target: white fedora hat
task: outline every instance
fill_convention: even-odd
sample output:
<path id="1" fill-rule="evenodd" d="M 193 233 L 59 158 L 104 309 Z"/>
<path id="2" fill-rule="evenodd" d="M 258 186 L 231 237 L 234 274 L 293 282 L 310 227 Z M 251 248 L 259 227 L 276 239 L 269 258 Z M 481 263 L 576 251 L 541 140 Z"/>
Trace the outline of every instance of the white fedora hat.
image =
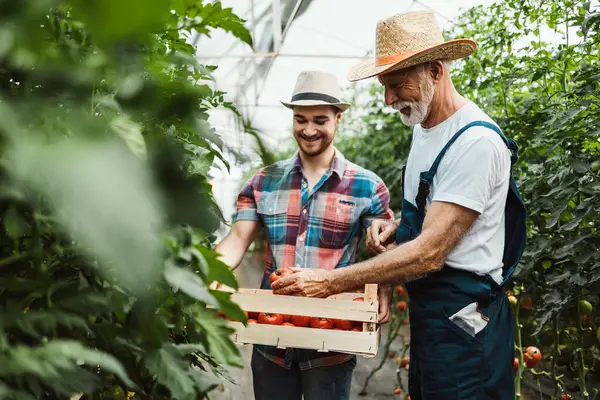
<path id="1" fill-rule="evenodd" d="M 290 102 L 280 102 L 286 107 L 291 108 L 298 106 L 332 105 L 338 108 L 343 112 L 351 105 L 340 100 L 341 91 L 336 78 L 332 74 L 319 71 L 304 71 L 299 74 L 296 82 Z"/>
<path id="2" fill-rule="evenodd" d="M 378 22 L 376 29 L 376 53 L 374 59 L 366 60 L 352 67 L 348 74 L 348 81 L 356 81 L 423 63 L 436 60 L 454 60 L 466 57 L 474 53 L 476 49 L 476 43 L 470 39 L 460 39 L 448 41 L 444 40 L 441 29 L 433 13 L 428 11 L 419 11 L 393 15 Z"/>

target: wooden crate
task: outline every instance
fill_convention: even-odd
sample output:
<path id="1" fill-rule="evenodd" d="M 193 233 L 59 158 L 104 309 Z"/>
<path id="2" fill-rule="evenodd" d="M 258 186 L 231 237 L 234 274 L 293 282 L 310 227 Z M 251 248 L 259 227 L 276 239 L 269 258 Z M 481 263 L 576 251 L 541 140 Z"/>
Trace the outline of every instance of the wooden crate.
<path id="1" fill-rule="evenodd" d="M 283 326 L 260 324 L 250 324 L 246 327 L 240 322 L 230 321 L 230 326 L 235 329 L 233 340 L 239 344 L 258 344 L 274 346 L 280 348 L 296 348 L 311 349 L 323 352 L 332 351 L 360 355 L 367 358 L 375 357 L 379 348 L 380 330 L 377 325 L 378 311 L 377 285 L 365 285 L 365 293 L 343 293 L 324 299 L 293 296 L 274 295 L 271 290 L 251 289 L 242 288 L 232 294 L 232 300 L 239 304 L 242 309 L 249 312 L 260 312 L 351 320 L 363 322 L 363 332 Z M 356 302 L 352 300 L 358 297 L 364 297 L 364 302 Z"/>

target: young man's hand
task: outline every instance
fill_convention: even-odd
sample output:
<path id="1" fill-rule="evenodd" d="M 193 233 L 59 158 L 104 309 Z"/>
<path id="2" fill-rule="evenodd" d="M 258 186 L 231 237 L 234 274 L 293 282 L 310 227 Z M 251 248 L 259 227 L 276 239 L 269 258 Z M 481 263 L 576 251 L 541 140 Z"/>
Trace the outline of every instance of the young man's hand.
<path id="1" fill-rule="evenodd" d="M 388 221 L 377 219 L 376 218 L 366 232 L 366 246 L 369 251 L 374 254 L 379 254 L 394 247 L 395 247 L 394 238 L 398 225 L 398 221 Z"/>

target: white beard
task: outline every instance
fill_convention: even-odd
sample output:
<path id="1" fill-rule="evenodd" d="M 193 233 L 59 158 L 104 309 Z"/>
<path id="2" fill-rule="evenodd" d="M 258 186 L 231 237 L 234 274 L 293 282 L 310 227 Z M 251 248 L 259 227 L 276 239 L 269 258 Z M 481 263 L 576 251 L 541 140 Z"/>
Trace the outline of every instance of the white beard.
<path id="1" fill-rule="evenodd" d="M 423 122 L 428 115 L 430 105 L 434 95 L 435 87 L 432 78 L 428 76 L 423 76 L 419 85 L 422 98 L 419 102 L 396 101 L 392 106 L 395 109 L 399 111 L 407 107 L 410 108 L 410 115 L 408 116 L 400 112 L 401 119 L 404 124 L 408 126 L 414 126 Z"/>

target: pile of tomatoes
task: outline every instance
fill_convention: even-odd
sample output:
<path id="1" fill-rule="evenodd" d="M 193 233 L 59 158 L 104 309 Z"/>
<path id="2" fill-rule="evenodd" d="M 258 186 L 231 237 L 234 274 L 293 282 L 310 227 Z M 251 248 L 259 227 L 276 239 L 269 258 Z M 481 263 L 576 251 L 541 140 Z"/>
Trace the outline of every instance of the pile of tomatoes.
<path id="1" fill-rule="evenodd" d="M 351 321 L 339 319 L 322 318 L 297 315 L 290 315 L 274 313 L 256 312 L 245 312 L 248 319 L 248 324 L 262 324 L 288 326 L 303 327 L 308 327 L 320 329 L 327 329 L 353 331 L 362 332 L 362 327 L 363 323 L 358 321 Z M 283 268 L 275 270 L 270 276 L 269 279 L 270 284 L 283 277 L 294 273 L 294 270 L 290 268 Z M 363 302 L 364 297 L 359 297 L 353 300 Z"/>
<path id="2" fill-rule="evenodd" d="M 248 312 L 248 324 L 263 324 L 300 327 L 308 327 L 320 329 L 347 330 L 362 332 L 362 322 L 334 319 L 293 315 L 279 314 L 275 313 L 253 312 Z"/>

